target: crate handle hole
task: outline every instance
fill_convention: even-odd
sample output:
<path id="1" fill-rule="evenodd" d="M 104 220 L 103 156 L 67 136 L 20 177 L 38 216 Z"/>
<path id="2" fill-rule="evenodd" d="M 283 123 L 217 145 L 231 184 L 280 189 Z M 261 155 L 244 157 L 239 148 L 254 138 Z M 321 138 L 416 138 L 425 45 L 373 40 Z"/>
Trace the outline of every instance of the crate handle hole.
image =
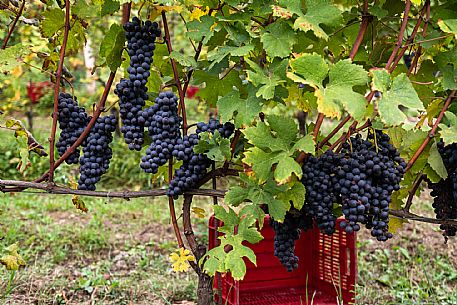
<path id="1" fill-rule="evenodd" d="M 348 248 L 346 248 L 346 275 L 349 275 L 350 273 L 351 262 L 350 257 L 350 249 Z"/>

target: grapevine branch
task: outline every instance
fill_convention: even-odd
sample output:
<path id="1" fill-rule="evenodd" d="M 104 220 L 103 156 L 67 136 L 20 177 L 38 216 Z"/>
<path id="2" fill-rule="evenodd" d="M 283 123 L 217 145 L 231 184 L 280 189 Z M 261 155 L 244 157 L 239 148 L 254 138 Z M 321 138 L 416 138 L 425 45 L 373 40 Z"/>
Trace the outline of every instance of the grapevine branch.
<path id="1" fill-rule="evenodd" d="M 431 130 L 419 148 L 410 160 L 407 165 L 406 170 L 407 172 L 412 167 L 424 150 L 430 141 L 434 137 L 439 125 L 443 118 L 445 113 L 452 102 L 455 96 L 457 90 L 453 90 L 450 94 L 446 100 L 444 105 L 439 114 Z"/>
<path id="2" fill-rule="evenodd" d="M 420 173 L 416 179 L 411 189 L 408 193 L 409 193 L 405 207 L 403 209 L 404 211 L 409 212 L 411 206 L 416 192 L 424 178 L 425 178 L 425 175 L 422 173 Z"/>
<path id="3" fill-rule="evenodd" d="M 365 0 L 364 2 L 362 18 L 362 22 L 357 36 L 350 53 L 349 58 L 354 61 L 355 55 L 356 55 L 365 35 L 367 29 L 369 24 L 372 20 L 372 16 L 368 14 L 368 0 Z"/>
<path id="4" fill-rule="evenodd" d="M 402 219 L 416 221 L 435 224 L 441 224 L 448 225 L 457 226 L 457 220 L 441 219 L 437 219 L 420 216 L 405 210 L 390 210 L 390 214 L 395 217 Z"/>
<path id="5" fill-rule="evenodd" d="M 183 248 L 184 246 L 179 227 L 177 220 L 175 209 L 174 201 L 173 197 L 168 197 L 169 207 L 171 219 L 173 227 L 178 244 L 179 248 Z M 168 169 L 168 181 L 170 185 L 172 179 L 173 173 L 173 160 L 171 159 L 169 160 Z"/>
<path id="6" fill-rule="evenodd" d="M 183 120 L 182 125 L 183 134 L 186 135 L 188 126 L 187 127 L 187 122 L 185 104 L 185 91 L 184 91 L 180 81 L 176 63 L 174 59 L 171 57 L 171 53 L 173 52 L 168 24 L 165 11 L 162 12 L 162 17 L 165 35 L 164 37 L 167 47 L 168 52 L 170 56 L 170 61 L 172 66 L 175 84 L 177 88 L 179 96 L 180 101 L 179 102 L 179 108 L 182 109 L 182 116 Z"/>
<path id="7" fill-rule="evenodd" d="M 19 10 L 7 34 L 5 38 L 2 46 L 1 49 L 6 49 L 6 47 L 11 36 L 19 19 L 22 14 L 23 10 L 25 6 L 26 0 L 23 0 Z"/>
<path id="8" fill-rule="evenodd" d="M 428 24 L 430 19 L 430 2 L 431 1 L 427 0 L 426 5 L 426 16 L 424 22 L 423 30 L 422 32 L 422 36 L 424 39 L 427 35 Z M 420 44 L 414 58 L 414 59 L 411 65 L 411 66 L 408 70 L 407 76 L 409 77 L 413 71 L 417 66 L 418 62 L 419 59 L 422 54 L 422 47 Z M 409 44 L 406 44 L 405 47 L 409 46 Z"/>
<path id="9" fill-rule="evenodd" d="M 414 27 L 413 31 L 400 51 L 398 55 L 392 65 L 388 70 L 391 73 L 395 68 L 398 64 L 401 59 L 408 48 L 408 45 L 412 43 L 414 40 L 418 32 L 420 25 L 422 22 L 424 15 L 424 11 L 430 4 L 431 3 L 427 2 L 424 7 Z"/>
<path id="10" fill-rule="evenodd" d="M 166 196 L 166 189 L 154 189 L 142 191 L 92 191 L 72 189 L 71 188 L 59 186 L 52 183 L 40 183 L 11 180 L 0 180 L 0 191 L 7 193 L 11 192 L 9 187 L 16 187 L 21 189 L 25 189 L 27 188 L 41 190 L 45 193 L 59 195 L 74 195 L 104 198 L 119 198 L 128 200 L 132 198 L 153 197 Z M 211 196 L 224 197 L 226 191 L 207 189 L 191 189 L 185 194 L 204 196 Z"/>
<path id="11" fill-rule="evenodd" d="M 405 5 L 405 7 L 403 15 L 403 19 L 401 25 L 400 31 L 398 37 L 397 44 L 396 44 L 392 53 L 386 65 L 386 68 L 390 70 L 390 67 L 392 64 L 398 51 L 402 45 L 403 39 L 407 24 L 408 20 L 408 16 L 410 11 L 411 5 L 411 0 L 406 0 Z"/>
<path id="12" fill-rule="evenodd" d="M 69 0 L 65 0 L 65 11 L 64 34 L 62 44 L 60 50 L 59 62 L 56 73 L 56 80 L 54 88 L 54 102 L 53 109 L 51 134 L 49 142 L 50 142 L 50 168 L 48 172 L 47 179 L 52 182 L 55 168 L 55 138 L 57 129 L 58 111 L 58 99 L 60 88 L 60 84 L 61 80 L 66 48 L 70 27 L 70 4 Z"/>
<path id="13" fill-rule="evenodd" d="M 45 191 L 46 193 L 60 195 L 67 195 L 71 194 L 76 195 L 96 197 L 107 198 L 121 198 L 127 200 L 131 198 L 150 197 L 166 196 L 166 190 L 162 189 L 155 189 L 144 191 L 131 192 L 131 191 L 108 192 L 104 191 L 94 191 L 76 190 L 68 188 L 56 186 L 57 185 L 48 183 L 49 184 L 10 180 L 0 180 L 0 191 L 5 192 L 9 192 L 9 190 L 4 187 L 13 186 L 22 188 L 39 189 Z M 399 218 L 428 223 L 451 225 L 457 226 L 457 220 L 451 220 L 435 219 L 424 217 L 402 210 L 390 210 L 391 215 Z M 216 196 L 222 198 L 225 196 L 226 190 L 198 189 L 192 189 L 185 193 L 189 195 L 209 196 L 211 197 Z"/>
<path id="14" fill-rule="evenodd" d="M 197 261 L 199 261 L 204 254 L 206 247 L 202 247 L 198 244 L 192 227 L 191 220 L 191 214 L 190 210 L 193 196 L 189 194 L 184 195 L 183 208 L 183 222 L 184 234 L 187 240 L 189 247 L 191 250 Z M 198 275 L 201 271 L 197 264 L 193 263 L 196 265 L 192 266 Z"/>

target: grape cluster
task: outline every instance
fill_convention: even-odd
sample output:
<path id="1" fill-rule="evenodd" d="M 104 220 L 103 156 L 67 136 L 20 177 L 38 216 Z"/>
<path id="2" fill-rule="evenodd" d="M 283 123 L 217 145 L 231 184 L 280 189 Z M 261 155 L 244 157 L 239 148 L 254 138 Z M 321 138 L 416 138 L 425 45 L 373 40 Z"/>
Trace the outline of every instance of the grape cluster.
<path id="1" fill-rule="evenodd" d="M 217 130 L 221 136 L 225 138 L 229 138 L 234 131 L 235 127 L 232 123 L 228 122 L 221 124 L 217 119 L 211 118 L 208 123 L 201 122 L 197 123 L 197 127 L 196 132 L 198 134 L 204 132 L 209 132 L 213 133 Z"/>
<path id="2" fill-rule="evenodd" d="M 313 224 L 312 219 L 310 216 L 302 211 L 292 209 L 286 213 L 284 222 L 278 222 L 270 218 L 270 227 L 272 227 L 275 232 L 274 243 L 274 254 L 289 273 L 298 268 L 299 257 L 295 255 L 295 241 L 299 239 L 301 230 L 305 231 L 311 228 Z"/>
<path id="3" fill-rule="evenodd" d="M 208 124 L 202 123 L 197 123 L 197 133 L 185 136 L 181 139 L 177 139 L 172 155 L 183 162 L 180 168 L 176 170 L 173 178 L 170 183 L 167 193 L 168 196 L 175 198 L 182 194 L 188 189 L 195 187 L 198 182 L 202 179 L 207 170 L 211 165 L 211 160 L 203 154 L 198 154 L 193 151 L 194 146 L 199 143 L 199 134 L 206 131 L 213 133 L 217 130 L 224 137 L 228 138 L 234 132 L 234 125 L 230 123 L 221 124 L 216 120 L 210 120 Z"/>
<path id="4" fill-rule="evenodd" d="M 128 53 L 130 57 L 130 65 L 127 70 L 129 74 L 129 79 L 122 79 L 116 86 L 115 92 L 119 98 L 120 113 L 122 124 L 121 131 L 130 150 L 141 150 L 144 139 L 144 123 L 142 113 L 142 109 L 148 97 L 146 84 L 149 76 L 155 48 L 155 41 L 161 34 L 158 24 L 149 20 L 144 23 L 134 16 L 131 22 L 127 22 L 124 26 L 127 42 Z"/>
<path id="5" fill-rule="evenodd" d="M 333 204 L 340 204 L 345 217 L 344 221 L 340 222 L 340 226 L 348 233 L 360 230 L 361 224 L 365 224 L 367 228 L 371 229 L 371 235 L 381 241 L 385 241 L 393 236 L 388 232 L 389 212 L 389 204 L 392 200 L 391 196 L 392 192 L 400 188 L 399 184 L 405 172 L 406 163 L 400 156 L 396 148 L 391 144 L 389 136 L 379 131 L 370 133 L 367 140 L 363 140 L 360 135 L 350 138 L 348 143 L 343 144 L 341 153 L 335 153 L 330 150 L 318 157 L 309 157 L 303 166 L 303 175 L 302 182 L 306 189 L 305 209 L 316 221 L 319 228 L 322 232 L 331 235 L 335 230 L 336 218 L 333 214 Z"/>
<path id="6" fill-rule="evenodd" d="M 305 207 L 310 215 L 315 218 L 319 229 L 323 232 L 330 235 L 334 233 L 335 229 L 336 218 L 333 212 L 333 204 L 337 199 L 333 185 L 334 185 L 333 172 L 335 165 L 339 163 L 341 158 L 340 155 L 336 154 L 329 150 L 318 158 L 310 156 L 303 166 L 303 173 L 302 182 L 306 189 Z"/>
<path id="7" fill-rule="evenodd" d="M 68 93 L 60 93 L 58 97 L 58 120 L 61 131 L 59 139 L 56 145 L 59 155 L 62 156 L 65 152 L 79 137 L 87 125 L 89 120 L 84 108 L 79 106 L 78 105 L 76 97 L 73 99 L 72 95 Z M 68 164 L 77 164 L 79 161 L 80 149 L 76 148 L 74 152 L 68 156 L 68 158 L 64 161 Z"/>
<path id="8" fill-rule="evenodd" d="M 400 156 L 398 151 L 390 142 L 389 136 L 379 131 L 369 135 L 369 140 L 362 140 L 360 136 L 351 138 L 349 143 L 343 145 L 343 156 L 338 170 L 339 184 L 336 188 L 340 191 L 343 210 L 346 220 L 340 223 L 347 233 L 360 230 L 360 223 L 365 224 L 371 231 L 372 236 L 384 242 L 393 236 L 388 232 L 389 212 L 389 205 L 393 191 L 399 190 L 401 181 L 405 172 L 406 163 Z"/>
<path id="9" fill-rule="evenodd" d="M 83 143 L 83 154 L 80 159 L 80 175 L 78 183 L 78 189 L 94 191 L 96 188 L 95 184 L 99 181 L 102 175 L 108 170 L 110 161 L 112 157 L 112 151 L 109 145 L 113 139 L 112 133 L 116 130 L 117 120 L 114 115 L 109 115 L 111 116 L 99 117 L 93 127 L 92 127 L 88 136 Z"/>
<path id="10" fill-rule="evenodd" d="M 431 194 L 434 198 L 433 206 L 437 219 L 457 219 L 457 144 L 444 145 L 443 141 L 438 143 L 438 148 L 441 155 L 448 174 L 448 178 L 442 180 L 437 183 L 433 183 L 429 182 L 429 186 L 432 190 Z M 444 231 L 443 235 L 446 237 L 451 236 L 457 236 L 457 226 L 441 224 L 440 229 Z"/>
<path id="11" fill-rule="evenodd" d="M 177 111 L 178 99 L 176 95 L 171 91 L 159 93 L 154 105 L 144 110 L 141 119 L 148 128 L 148 131 L 151 138 L 151 144 L 146 151 L 146 155 L 142 158 L 140 166 L 146 173 L 157 173 L 159 167 L 165 164 L 171 157 L 173 152 L 174 152 L 177 140 L 181 138 L 180 127 L 181 119 L 178 115 Z"/>

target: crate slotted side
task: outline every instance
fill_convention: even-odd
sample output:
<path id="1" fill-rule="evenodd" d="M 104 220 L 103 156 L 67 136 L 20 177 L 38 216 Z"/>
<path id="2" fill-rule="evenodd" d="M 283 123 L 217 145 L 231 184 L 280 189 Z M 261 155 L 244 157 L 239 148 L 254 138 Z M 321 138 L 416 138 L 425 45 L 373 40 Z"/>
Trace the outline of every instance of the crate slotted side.
<path id="1" fill-rule="evenodd" d="M 247 270 L 245 278 L 241 281 L 236 281 L 228 274 L 220 274 L 215 277 L 214 286 L 216 304 L 233 305 L 312 305 L 329 305 L 338 304 L 337 298 L 342 298 L 342 304 L 350 304 L 354 302 L 355 295 L 354 290 L 357 272 L 356 243 L 356 234 L 347 234 L 342 230 L 338 229 L 341 220 L 337 220 L 337 231 L 331 236 L 322 234 L 316 226 L 312 229 L 302 233 L 295 245 L 295 252 L 299 259 L 299 268 L 292 272 L 287 272 L 274 255 L 274 231 L 269 225 L 269 218 L 267 215 L 261 232 L 264 237 L 262 241 L 253 245 L 247 244 L 257 255 L 257 267 L 245 259 Z M 209 222 L 209 249 L 213 248 L 218 243 L 214 215 Z M 219 291 L 222 296 L 217 296 Z"/>

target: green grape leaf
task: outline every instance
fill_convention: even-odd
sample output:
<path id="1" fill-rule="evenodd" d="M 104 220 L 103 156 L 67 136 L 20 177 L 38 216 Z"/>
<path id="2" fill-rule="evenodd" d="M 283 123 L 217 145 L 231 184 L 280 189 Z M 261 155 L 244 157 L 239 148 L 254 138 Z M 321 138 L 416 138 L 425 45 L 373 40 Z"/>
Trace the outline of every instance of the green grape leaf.
<path id="1" fill-rule="evenodd" d="M 454 34 L 454 35 L 457 40 L 457 19 L 447 19 L 445 20 L 440 20 L 438 21 L 438 25 L 443 32 Z"/>
<path id="2" fill-rule="evenodd" d="M 310 30 L 312 31 L 316 37 L 327 40 L 329 37 L 325 31 L 320 25 L 323 24 L 330 26 L 336 26 L 340 24 L 342 19 L 341 11 L 334 5 L 332 5 L 330 0 L 320 0 L 306 1 L 306 13 L 303 13 L 300 2 L 292 0 L 283 0 L 279 2 L 280 6 L 273 6 L 273 14 L 280 17 L 288 19 L 296 14 L 298 17 L 294 23 L 294 29 L 298 29 L 306 32 Z"/>
<path id="3" fill-rule="evenodd" d="M 312 134 L 309 134 L 299 139 L 294 145 L 292 149 L 295 151 L 297 150 L 300 151 L 307 153 L 313 154 L 315 150 L 315 144 L 314 139 Z"/>
<path id="4" fill-rule="evenodd" d="M 239 213 L 240 217 L 242 217 L 246 215 L 249 216 L 253 216 L 257 221 L 259 228 L 261 230 L 264 224 L 265 213 L 260 206 L 259 206 L 255 204 L 247 204 L 241 209 Z"/>
<path id="5" fill-rule="evenodd" d="M 367 102 L 363 95 L 354 91 L 352 87 L 366 85 L 369 79 L 368 74 L 361 66 L 353 64 L 349 59 L 339 61 L 335 64 L 328 67 L 323 58 L 316 54 L 309 55 L 305 54 L 291 61 L 292 73 L 288 73 L 288 77 L 297 82 L 307 83 L 315 88 L 315 95 L 317 98 L 317 105 L 318 111 L 331 118 L 340 118 L 344 110 L 357 120 L 363 119 L 367 112 Z M 321 84 L 327 75 L 328 71 L 329 82 L 325 87 Z"/>
<path id="6" fill-rule="evenodd" d="M 198 154 L 204 154 L 211 160 L 221 162 L 230 159 L 231 152 L 230 147 L 230 143 L 229 139 L 222 138 L 220 134 L 216 129 L 214 135 L 208 132 L 200 134 L 200 139 L 198 144 L 194 146 L 194 152 Z"/>
<path id="7" fill-rule="evenodd" d="M 354 64 L 348 59 L 344 59 L 337 62 L 337 63 L 330 67 L 329 72 L 329 84 L 336 86 L 358 86 L 366 85 L 369 79 L 367 73 L 364 69 L 363 66 Z"/>
<path id="8" fill-rule="evenodd" d="M 438 150 L 436 140 L 432 145 L 430 149 L 429 157 L 428 158 L 428 162 L 431 168 L 438 174 L 440 178 L 446 179 L 448 175 L 447 171 L 443 162 L 441 155 Z"/>
<path id="9" fill-rule="evenodd" d="M 225 96 L 233 91 L 233 87 L 241 87 L 241 81 L 237 71 L 232 70 L 226 74 L 224 78 L 220 79 L 219 75 L 211 73 L 201 70 L 197 70 L 194 74 L 194 82 L 200 84 L 205 83 L 204 87 L 200 89 L 196 96 L 200 97 L 207 101 L 211 105 L 216 105 L 217 101 L 220 96 Z"/>
<path id="10" fill-rule="evenodd" d="M 305 52 L 304 54 L 294 59 L 290 60 L 290 64 L 293 74 L 291 73 L 288 74 L 289 78 L 294 80 L 293 76 L 298 75 L 300 78 L 298 82 L 310 85 L 314 87 L 318 87 L 322 86 L 322 81 L 326 78 L 329 69 L 327 64 L 323 58 L 319 55 L 315 53 L 311 54 Z"/>
<path id="11" fill-rule="evenodd" d="M 303 207 L 305 198 L 306 192 L 305 186 L 298 180 L 297 179 L 287 191 L 278 194 L 278 198 L 282 200 L 287 202 L 290 201 L 292 202 L 294 207 L 299 210 Z"/>
<path id="12" fill-rule="evenodd" d="M 289 181 L 290 177 L 294 174 L 299 178 L 301 178 L 302 174 L 302 170 L 300 164 L 296 162 L 294 158 L 291 157 L 284 154 L 280 154 L 278 160 L 274 174 L 275 180 L 280 184 L 284 184 Z"/>
<path id="13" fill-rule="evenodd" d="M 272 166 L 278 162 L 285 155 L 278 152 L 266 152 L 258 147 L 254 147 L 245 153 L 245 157 L 243 160 L 246 164 L 251 165 L 254 172 L 259 180 L 264 181 L 268 178 L 272 170 Z"/>
<path id="14" fill-rule="evenodd" d="M 264 70 L 254 62 L 246 58 L 245 60 L 253 70 L 247 70 L 247 78 L 254 86 L 259 87 L 256 96 L 261 97 L 268 100 L 273 98 L 275 94 L 275 90 L 278 85 L 285 82 L 277 73 L 272 72 Z M 279 74 L 280 73 L 281 65 L 278 69 Z M 284 61 L 286 65 L 288 61 Z"/>
<path id="15" fill-rule="evenodd" d="M 20 43 L 13 46 L 7 48 L 3 50 L 0 50 L 0 72 L 6 74 L 10 73 L 13 69 L 22 64 L 21 59 L 24 56 L 30 53 L 28 46 Z"/>
<path id="16" fill-rule="evenodd" d="M 367 109 L 367 102 L 364 96 L 360 93 L 354 92 L 352 88 L 344 85 L 328 85 L 324 90 L 321 99 L 318 98 L 318 110 L 326 115 L 330 117 L 335 117 L 340 118 L 342 113 L 341 109 L 346 110 L 354 119 L 358 120 L 362 120 L 365 116 Z M 317 95 L 320 96 L 320 93 Z"/>
<path id="17" fill-rule="evenodd" d="M 224 201 L 228 204 L 233 206 L 237 206 L 243 202 L 248 198 L 249 198 L 249 190 L 246 188 L 238 186 L 233 186 L 235 187 L 230 187 L 224 197 Z"/>
<path id="18" fill-rule="evenodd" d="M 292 28 L 285 22 L 278 21 L 273 23 L 266 27 L 266 32 L 261 35 L 260 39 L 268 56 L 273 57 L 279 57 L 281 58 L 288 57 L 294 44 L 296 43 L 296 35 Z"/>
<path id="19" fill-rule="evenodd" d="M 200 18 L 200 20 L 194 20 L 187 23 L 187 30 L 188 28 L 187 35 L 188 37 L 195 41 L 202 41 L 204 45 L 207 43 L 214 34 L 213 26 L 217 19 L 212 16 L 205 15 Z"/>
<path id="20" fill-rule="evenodd" d="M 226 122 L 234 118 L 234 123 L 237 128 L 241 128 L 251 124 L 253 120 L 257 117 L 262 107 L 260 99 L 254 96 L 250 96 L 246 99 L 241 99 L 238 91 L 233 91 L 226 95 L 222 97 L 217 101 L 218 113 L 220 116 L 222 121 Z"/>
<path id="21" fill-rule="evenodd" d="M 278 135 L 278 137 L 274 137 L 269 127 L 263 122 L 259 122 L 256 127 L 249 127 L 243 131 L 243 132 L 250 143 L 259 148 L 264 149 L 268 149 L 272 151 L 284 151 L 288 149 L 288 143 L 281 138 L 281 135 Z"/>
<path id="22" fill-rule="evenodd" d="M 100 16 L 102 17 L 106 15 L 111 15 L 117 12 L 120 8 L 120 4 L 118 1 L 112 0 L 104 0 L 101 7 Z"/>
<path id="23" fill-rule="evenodd" d="M 382 97 L 378 104 L 379 113 L 382 120 L 387 126 L 394 126 L 402 124 L 406 120 L 407 116 L 398 108 L 401 106 L 409 108 L 418 111 L 424 110 L 424 107 L 409 79 L 406 74 L 402 73 L 393 79 L 392 86 Z"/>
<path id="24" fill-rule="evenodd" d="M 93 1 L 80 0 L 76 0 L 74 5 L 72 5 L 71 9 L 71 13 L 83 19 L 86 18 L 99 16 L 99 13 L 101 9 L 101 3 Z"/>
<path id="25" fill-rule="evenodd" d="M 376 90 L 382 92 L 386 92 L 391 85 L 391 79 L 390 75 L 386 69 L 372 69 L 371 68 L 370 73 L 372 76 L 372 87 L 371 85 L 372 90 Z"/>
<path id="26" fill-rule="evenodd" d="M 440 129 L 441 129 L 440 133 L 441 137 L 446 145 L 452 144 L 453 143 L 457 143 L 457 116 L 453 113 L 449 111 L 445 112 L 445 116 L 448 120 L 450 122 L 449 126 L 448 126 L 444 124 L 439 124 Z"/>
<path id="27" fill-rule="evenodd" d="M 41 31 L 44 37 L 49 38 L 56 34 L 59 31 L 64 28 L 65 14 L 62 10 L 58 8 L 55 8 L 50 10 L 43 13 L 43 18 L 44 18 L 40 25 Z"/>
<path id="28" fill-rule="evenodd" d="M 75 51 L 83 47 L 86 41 L 85 30 L 80 21 L 78 20 L 77 22 L 73 22 L 68 35 L 67 48 L 68 51 Z M 63 39 L 63 35 L 60 35 L 58 38 L 59 43 L 62 43 Z"/>
<path id="29" fill-rule="evenodd" d="M 243 239 L 252 244 L 253 244 L 257 243 L 263 239 L 263 237 L 257 229 L 256 226 L 257 219 L 252 215 L 245 215 L 245 217 L 241 217 L 241 219 L 237 228 L 237 234 L 243 238 Z"/>
<path id="30" fill-rule="evenodd" d="M 99 55 L 102 61 L 107 64 L 112 72 L 116 71 L 120 67 L 122 62 L 121 58 L 125 42 L 125 36 L 123 28 L 119 24 L 113 23 L 101 43 L 100 48 Z"/>
<path id="31" fill-rule="evenodd" d="M 281 137 L 288 144 L 295 140 L 297 136 L 295 132 L 290 132 L 297 130 L 297 125 L 294 119 L 290 117 L 286 117 L 277 115 L 268 115 L 268 123 L 272 131 Z"/>
<path id="32" fill-rule="evenodd" d="M 224 226 L 231 227 L 237 226 L 239 223 L 239 219 L 234 210 L 230 208 L 229 208 L 227 212 L 222 206 L 218 205 L 214 205 L 213 207 L 215 215 L 216 218 L 220 220 L 224 223 Z"/>
<path id="33" fill-rule="evenodd" d="M 256 266 L 256 256 L 253 250 L 241 244 L 241 240 L 236 247 L 234 246 L 232 251 L 227 254 L 225 268 L 230 271 L 232 276 L 235 280 L 242 280 L 246 273 L 246 265 L 242 257 L 248 258 Z M 240 238 L 235 239 L 240 240 Z"/>
<path id="34" fill-rule="evenodd" d="M 185 67 L 193 67 L 193 68 L 197 67 L 197 63 L 194 57 L 190 56 L 174 50 L 174 51 L 171 52 L 170 57 L 174 59 L 180 64 Z"/>
<path id="35" fill-rule="evenodd" d="M 215 63 L 219 63 L 220 62 L 228 55 L 233 56 L 231 57 L 240 56 L 244 56 L 246 55 L 254 49 L 254 45 L 247 45 L 243 46 L 239 46 L 241 47 L 233 46 L 223 46 L 208 52 L 207 57 L 208 61 L 210 61 L 213 63 L 207 68 L 210 69 L 213 67 Z"/>

